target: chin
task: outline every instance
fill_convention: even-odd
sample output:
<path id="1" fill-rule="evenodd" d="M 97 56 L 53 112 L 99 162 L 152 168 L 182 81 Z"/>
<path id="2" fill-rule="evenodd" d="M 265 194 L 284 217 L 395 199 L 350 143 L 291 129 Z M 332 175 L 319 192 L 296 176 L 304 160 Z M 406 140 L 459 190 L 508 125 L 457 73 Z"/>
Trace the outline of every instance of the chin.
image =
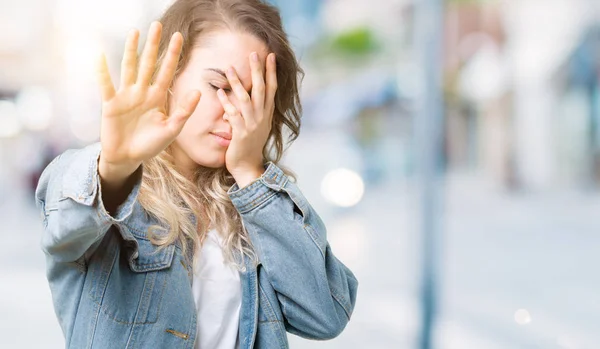
<path id="1" fill-rule="evenodd" d="M 216 169 L 225 167 L 225 163 L 224 154 L 216 154 L 212 156 L 206 153 L 198 154 L 193 157 L 193 161 L 198 165 L 203 167 Z"/>
<path id="2" fill-rule="evenodd" d="M 176 140 L 174 152 L 179 154 L 179 156 L 183 163 L 187 163 L 189 167 L 193 163 L 199 166 L 207 168 L 212 168 L 216 169 L 225 167 L 225 149 L 221 148 L 217 149 L 214 145 L 202 139 L 196 139 L 192 141 L 182 139 L 177 141 Z"/>
<path id="3" fill-rule="evenodd" d="M 197 161 L 198 165 L 208 168 L 217 169 L 226 167 L 224 162 L 213 162 L 207 163 L 205 162 L 199 163 Z"/>

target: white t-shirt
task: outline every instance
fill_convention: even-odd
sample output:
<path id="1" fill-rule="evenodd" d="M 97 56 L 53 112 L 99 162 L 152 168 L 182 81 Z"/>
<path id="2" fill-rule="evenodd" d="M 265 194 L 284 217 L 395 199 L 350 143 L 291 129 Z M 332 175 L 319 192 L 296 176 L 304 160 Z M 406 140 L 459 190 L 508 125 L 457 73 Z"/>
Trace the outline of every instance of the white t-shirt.
<path id="1" fill-rule="evenodd" d="M 194 272 L 192 288 L 197 311 L 197 336 L 194 349 L 239 349 L 238 336 L 238 327 L 241 304 L 241 287 L 239 271 L 225 264 L 222 252 L 222 239 L 214 229 L 209 231 L 201 250 L 200 256 L 194 266 Z"/>

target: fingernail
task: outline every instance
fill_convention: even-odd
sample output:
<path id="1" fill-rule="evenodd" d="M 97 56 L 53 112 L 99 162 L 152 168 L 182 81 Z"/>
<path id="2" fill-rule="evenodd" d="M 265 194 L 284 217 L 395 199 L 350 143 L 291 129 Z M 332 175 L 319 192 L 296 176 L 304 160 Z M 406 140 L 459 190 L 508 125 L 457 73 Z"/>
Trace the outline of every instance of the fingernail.
<path id="1" fill-rule="evenodd" d="M 221 89 L 220 88 L 217 92 L 217 93 L 220 97 L 224 97 L 224 91 Z"/>
<path id="2" fill-rule="evenodd" d="M 270 59 L 272 63 L 275 63 L 276 59 L 274 52 L 272 55 L 271 53 Z"/>
<path id="3" fill-rule="evenodd" d="M 258 60 L 258 56 L 256 52 L 253 52 L 251 55 L 251 59 L 255 62 L 259 61 Z"/>
<path id="4" fill-rule="evenodd" d="M 234 69 L 232 68 L 228 68 L 227 72 L 228 74 L 233 76 L 234 74 Z"/>

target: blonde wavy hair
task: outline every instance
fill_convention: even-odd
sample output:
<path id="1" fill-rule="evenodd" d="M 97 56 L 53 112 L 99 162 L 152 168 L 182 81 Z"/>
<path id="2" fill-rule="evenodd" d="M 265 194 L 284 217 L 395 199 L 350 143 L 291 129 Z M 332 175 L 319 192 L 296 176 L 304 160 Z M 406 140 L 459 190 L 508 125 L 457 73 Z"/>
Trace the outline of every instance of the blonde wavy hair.
<path id="1" fill-rule="evenodd" d="M 301 120 L 301 107 L 299 95 L 299 84 L 304 74 L 298 63 L 283 28 L 279 12 L 276 8 L 260 0 L 176 0 L 165 12 L 160 20 L 163 27 L 158 54 L 158 68 L 164 59 L 170 38 L 176 31 L 183 35 L 182 51 L 175 75 L 175 80 L 188 63 L 192 49 L 198 45 L 203 35 L 221 29 L 248 33 L 263 41 L 269 50 L 277 55 L 277 72 L 278 88 L 275 98 L 275 108 L 270 135 L 263 151 L 264 163 L 271 161 L 280 167 L 295 181 L 294 173 L 278 164 L 285 150 L 299 135 Z M 241 271 L 246 270 L 241 255 L 247 255 L 256 264 L 257 259 L 248 234 L 243 225 L 242 219 L 226 193 L 236 182 L 225 167 L 218 169 L 199 167 L 192 179 L 188 179 L 175 168 L 170 146 L 157 156 L 143 163 L 144 168 L 139 200 L 143 208 L 167 228 L 167 232 L 161 227 L 162 234 L 158 234 L 155 228 L 148 234 L 152 243 L 163 248 L 177 241 L 181 243 L 183 255 L 187 258 L 189 249 L 201 247 L 209 230 L 215 228 L 224 239 L 224 259 Z"/>

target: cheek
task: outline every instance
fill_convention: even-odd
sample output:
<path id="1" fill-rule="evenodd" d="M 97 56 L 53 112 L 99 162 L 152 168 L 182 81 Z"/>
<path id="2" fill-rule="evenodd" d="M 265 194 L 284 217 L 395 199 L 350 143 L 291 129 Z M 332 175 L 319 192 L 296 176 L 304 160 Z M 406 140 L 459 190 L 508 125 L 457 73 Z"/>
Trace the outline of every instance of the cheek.
<path id="1" fill-rule="evenodd" d="M 223 113 L 223 107 L 214 91 L 211 91 L 204 94 L 199 102 L 197 110 L 199 109 L 203 110 L 203 113 L 213 119 L 222 117 Z"/>

